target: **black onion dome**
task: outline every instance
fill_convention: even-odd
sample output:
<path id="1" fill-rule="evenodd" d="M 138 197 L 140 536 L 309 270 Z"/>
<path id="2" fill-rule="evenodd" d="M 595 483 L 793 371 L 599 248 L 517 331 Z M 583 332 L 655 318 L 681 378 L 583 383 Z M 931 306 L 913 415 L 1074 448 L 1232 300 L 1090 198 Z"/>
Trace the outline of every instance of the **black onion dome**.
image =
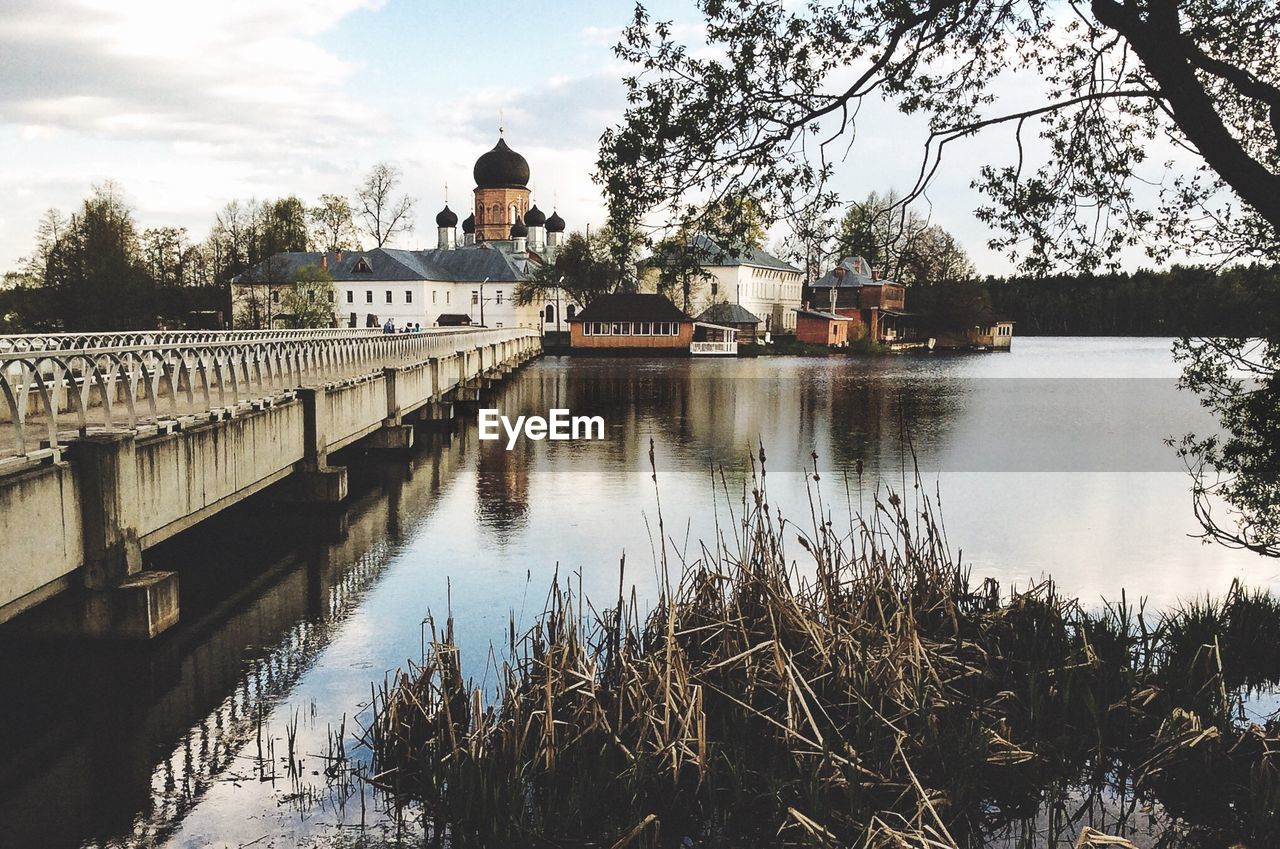
<path id="1" fill-rule="evenodd" d="M 450 228 L 455 227 L 458 223 L 458 216 L 446 205 L 444 208 L 436 217 L 436 222 L 438 227 Z"/>
<path id="2" fill-rule="evenodd" d="M 525 188 L 530 178 L 530 168 L 524 157 L 509 148 L 504 139 L 500 138 L 496 146 L 491 150 L 481 155 L 474 165 L 473 174 L 477 188 Z"/>
<path id="3" fill-rule="evenodd" d="M 563 233 L 565 229 L 565 221 L 559 216 L 557 212 L 553 211 L 552 215 L 546 219 L 546 230 L 550 233 Z"/>
<path id="4" fill-rule="evenodd" d="M 524 222 L 518 217 L 517 218 L 516 222 L 511 225 L 510 234 L 511 239 L 528 237 L 528 229 Z"/>
<path id="5" fill-rule="evenodd" d="M 475 219 L 474 212 L 462 221 L 462 227 L 464 234 L 473 234 L 475 230 Z"/>
<path id="6" fill-rule="evenodd" d="M 524 222 L 528 227 L 540 226 L 544 226 L 546 222 L 546 218 L 545 214 L 541 212 L 536 204 L 526 212 L 524 216 Z"/>

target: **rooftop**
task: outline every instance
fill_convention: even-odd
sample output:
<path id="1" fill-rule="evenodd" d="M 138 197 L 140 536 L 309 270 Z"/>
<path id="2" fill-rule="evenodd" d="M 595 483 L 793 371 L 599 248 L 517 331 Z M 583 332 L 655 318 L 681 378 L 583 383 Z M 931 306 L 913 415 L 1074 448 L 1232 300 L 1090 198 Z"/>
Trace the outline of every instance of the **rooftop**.
<path id="1" fill-rule="evenodd" d="M 852 317 L 818 310 L 808 309 L 801 309 L 796 311 L 798 315 L 808 316 L 837 321 L 851 321 Z"/>
<path id="2" fill-rule="evenodd" d="M 747 246 L 724 247 L 721 243 L 704 234 L 696 234 L 693 239 L 693 244 L 705 257 L 704 265 L 715 266 L 729 266 L 744 265 L 802 274 L 801 270 L 787 262 L 762 250 Z"/>
<path id="3" fill-rule="evenodd" d="M 871 273 L 870 264 L 860 257 L 844 257 L 837 266 L 811 284 L 811 288 L 858 288 L 868 285 L 877 285 L 882 282 L 893 282 L 875 280 Z M 843 269 L 843 276 L 837 275 L 837 269 Z"/>
<path id="4" fill-rule="evenodd" d="M 232 278 L 232 283 L 289 283 L 302 267 L 327 265 L 327 269 L 335 282 L 388 282 L 421 280 L 444 282 L 472 282 L 487 279 L 498 282 L 523 281 L 528 262 L 510 256 L 503 251 L 482 244 L 446 250 L 435 249 L 413 250 L 382 248 L 367 251 L 315 252 L 287 252 L 274 255 Z"/>
<path id="5" fill-rule="evenodd" d="M 759 324 L 761 319 L 737 303 L 726 303 L 713 304 L 696 317 L 696 321 L 717 324 Z"/>
<path id="6" fill-rule="evenodd" d="M 665 296 L 656 294 L 620 293 L 599 296 L 569 321 L 667 321 L 686 322 L 692 320 Z"/>

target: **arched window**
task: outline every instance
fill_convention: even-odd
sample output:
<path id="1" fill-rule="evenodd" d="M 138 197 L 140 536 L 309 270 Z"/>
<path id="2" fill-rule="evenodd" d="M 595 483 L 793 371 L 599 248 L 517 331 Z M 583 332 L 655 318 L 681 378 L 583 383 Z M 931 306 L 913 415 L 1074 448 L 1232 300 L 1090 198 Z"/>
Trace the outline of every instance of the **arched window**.
<path id="1" fill-rule="evenodd" d="M 509 213 L 510 219 L 509 224 L 515 224 L 517 220 L 518 212 L 518 206 L 514 203 L 510 205 Z"/>
<path id="2" fill-rule="evenodd" d="M 555 310 L 554 305 L 548 304 L 545 309 L 545 323 L 552 324 L 555 320 Z"/>
<path id="3" fill-rule="evenodd" d="M 492 224 L 499 224 L 501 221 L 501 212 L 500 205 L 494 203 L 491 208 Z"/>
<path id="4" fill-rule="evenodd" d="M 484 209 L 483 205 L 478 205 L 475 211 L 475 223 L 479 225 L 484 223 Z"/>
<path id="5" fill-rule="evenodd" d="M 574 304 L 568 304 L 566 313 L 567 319 L 571 320 L 575 317 L 576 313 L 576 308 Z"/>

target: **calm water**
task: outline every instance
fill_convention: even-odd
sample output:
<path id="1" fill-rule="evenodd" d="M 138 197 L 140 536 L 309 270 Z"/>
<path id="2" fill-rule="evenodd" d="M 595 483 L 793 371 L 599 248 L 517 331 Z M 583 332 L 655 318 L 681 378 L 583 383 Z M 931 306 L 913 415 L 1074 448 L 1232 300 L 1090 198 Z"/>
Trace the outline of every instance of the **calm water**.
<path id="1" fill-rule="evenodd" d="M 339 740 L 357 762 L 366 755 L 352 744 L 371 685 L 421 652 L 423 617 L 453 608 L 469 674 L 482 679 L 489 642 L 504 642 L 510 616 L 527 625 L 556 571 L 605 603 L 616 595 L 619 558 L 643 596 L 654 587 L 655 497 L 647 453 L 652 439 L 664 519 L 672 547 L 693 559 L 727 509 L 713 494 L 711 470 L 736 494 L 751 478 L 751 456 L 766 448 L 770 499 L 798 522 L 809 515 L 809 472 L 817 464 L 823 496 L 843 516 L 846 490 L 865 505 L 878 485 L 910 490 L 912 450 L 926 489 L 940 492 L 948 537 L 978 575 L 1021 586 L 1048 576 L 1088 601 L 1118 597 L 1121 588 L 1159 608 L 1196 594 L 1224 592 L 1236 576 L 1258 586 L 1280 580 L 1277 563 L 1195 541 L 1186 476 L 1163 439 L 1212 427 L 1193 399 L 1176 391 L 1168 339 L 1024 339 L 1007 355 L 667 361 L 546 358 L 531 365 L 502 387 L 493 404 L 510 416 L 561 407 L 606 418 L 606 438 L 599 442 L 523 442 L 513 451 L 476 438 L 474 422 L 432 440 L 410 459 L 381 460 L 350 453 L 353 498 L 341 513 L 303 517 L 274 509 L 268 493 L 149 553 L 153 566 L 182 572 L 183 622 L 157 643 L 137 649 L 29 646 L 0 631 L 0 662 L 7 695 L 0 707 L 0 846 L 239 846 L 351 845 L 364 823 L 389 829 L 373 794 L 346 792 L 325 779 L 326 758 Z M 291 735 L 302 770 L 291 777 L 283 765 Z"/>

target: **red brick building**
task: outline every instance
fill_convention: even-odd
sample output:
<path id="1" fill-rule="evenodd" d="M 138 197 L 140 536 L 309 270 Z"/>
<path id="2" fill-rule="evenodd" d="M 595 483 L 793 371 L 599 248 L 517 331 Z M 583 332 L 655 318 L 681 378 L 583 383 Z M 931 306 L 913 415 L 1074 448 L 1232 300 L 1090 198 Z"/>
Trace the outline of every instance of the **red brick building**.
<path id="1" fill-rule="evenodd" d="M 854 320 L 850 316 L 816 310 L 797 310 L 796 340 L 806 344 L 839 347 L 847 346 L 850 338 L 850 330 Z"/>

